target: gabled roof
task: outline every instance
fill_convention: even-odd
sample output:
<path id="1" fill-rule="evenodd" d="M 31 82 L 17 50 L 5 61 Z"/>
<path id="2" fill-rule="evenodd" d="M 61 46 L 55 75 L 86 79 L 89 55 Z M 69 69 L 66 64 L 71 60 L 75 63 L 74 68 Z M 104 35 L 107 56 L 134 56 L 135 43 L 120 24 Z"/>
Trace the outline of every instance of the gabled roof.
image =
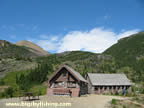
<path id="1" fill-rule="evenodd" d="M 125 74 L 106 74 L 92 73 L 88 73 L 88 76 L 92 84 L 92 85 L 96 86 L 101 85 L 131 85 L 130 81 L 129 80 L 126 76 Z"/>
<path id="2" fill-rule="evenodd" d="M 81 74 L 70 67 L 66 65 L 64 65 L 64 67 L 74 74 L 76 76 L 78 77 L 76 78 L 80 78 L 78 79 L 84 82 L 88 82 L 80 75 Z"/>
<path id="3" fill-rule="evenodd" d="M 70 67 L 66 65 L 62 65 L 55 73 L 49 80 L 50 81 L 62 68 L 66 68 L 75 78 L 76 76 L 76 79 L 80 81 L 87 82 L 87 80 L 86 80 L 81 76 L 79 72 L 76 71 Z"/>

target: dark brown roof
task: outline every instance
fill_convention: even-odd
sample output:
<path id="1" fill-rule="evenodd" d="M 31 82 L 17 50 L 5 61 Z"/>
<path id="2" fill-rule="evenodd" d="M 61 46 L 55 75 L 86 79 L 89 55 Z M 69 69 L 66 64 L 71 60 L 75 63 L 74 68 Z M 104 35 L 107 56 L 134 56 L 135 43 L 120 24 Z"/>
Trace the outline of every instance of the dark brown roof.
<path id="1" fill-rule="evenodd" d="M 62 68 L 66 68 L 70 73 L 76 77 L 76 79 L 78 79 L 80 81 L 86 82 L 87 84 L 87 81 L 81 76 L 79 72 L 76 71 L 70 67 L 66 65 L 62 65 L 55 73 L 49 80 L 50 81 Z"/>

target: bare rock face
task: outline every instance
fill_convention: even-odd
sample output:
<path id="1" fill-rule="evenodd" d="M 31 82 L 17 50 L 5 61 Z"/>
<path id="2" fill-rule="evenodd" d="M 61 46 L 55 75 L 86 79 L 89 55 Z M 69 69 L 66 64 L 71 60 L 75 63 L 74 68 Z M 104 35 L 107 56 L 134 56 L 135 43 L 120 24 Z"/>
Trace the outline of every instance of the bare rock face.
<path id="1" fill-rule="evenodd" d="M 2 40 L 0 40 L 0 46 L 4 46 L 4 41 Z"/>
<path id="2" fill-rule="evenodd" d="M 37 55 L 42 56 L 50 55 L 50 53 L 49 53 L 37 45 L 31 42 L 26 40 L 24 40 L 17 42 L 16 45 L 21 46 L 27 47 L 29 50 L 30 51 L 37 54 Z"/>
<path id="3" fill-rule="evenodd" d="M 11 43 L 5 40 L 0 40 L 0 47 L 3 47 L 9 44 Z"/>

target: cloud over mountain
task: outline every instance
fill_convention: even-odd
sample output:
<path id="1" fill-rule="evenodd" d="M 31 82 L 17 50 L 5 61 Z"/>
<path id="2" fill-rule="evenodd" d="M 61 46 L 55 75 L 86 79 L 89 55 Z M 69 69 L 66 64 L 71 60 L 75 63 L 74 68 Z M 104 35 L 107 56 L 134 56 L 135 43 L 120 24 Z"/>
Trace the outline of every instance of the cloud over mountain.
<path id="1" fill-rule="evenodd" d="M 101 27 L 102 28 L 95 28 L 88 31 L 73 31 L 69 32 L 61 38 L 58 36 L 52 36 L 49 38 L 49 36 L 47 36 L 49 39 L 44 39 L 42 38 L 36 42 L 39 45 L 44 49 L 48 51 L 60 52 L 69 51 L 81 50 L 94 52 L 96 53 L 100 53 L 107 49 L 108 48 L 112 45 L 116 43 L 121 38 L 123 38 L 131 35 L 136 33 L 140 31 L 139 29 L 130 30 L 126 31 L 123 31 L 119 33 L 115 33 L 115 32 L 109 29 L 105 29 Z"/>

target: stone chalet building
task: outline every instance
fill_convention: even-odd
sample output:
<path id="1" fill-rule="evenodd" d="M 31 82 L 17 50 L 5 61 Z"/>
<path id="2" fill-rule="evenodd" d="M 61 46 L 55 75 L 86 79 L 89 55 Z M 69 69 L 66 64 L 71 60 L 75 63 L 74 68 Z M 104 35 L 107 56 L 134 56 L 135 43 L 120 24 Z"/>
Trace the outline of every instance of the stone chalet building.
<path id="1" fill-rule="evenodd" d="M 86 77 L 86 78 L 88 82 L 88 93 L 98 93 L 96 94 L 105 93 L 113 93 L 115 94 L 116 92 L 120 93 L 118 92 L 122 92 L 123 88 L 124 89 L 130 92 L 131 88 L 130 90 L 131 85 L 130 81 L 126 76 L 125 74 L 109 74 L 93 73 L 88 73 Z"/>
<path id="2" fill-rule="evenodd" d="M 77 72 L 73 69 L 70 67 L 66 65 L 62 65 L 53 75 L 48 81 L 47 95 L 69 95 L 71 92 L 71 96 L 79 96 L 85 94 L 89 93 L 88 92 L 88 82 L 81 76 L 79 72 Z"/>
<path id="3" fill-rule="evenodd" d="M 47 84 L 48 86 L 47 91 L 47 95 L 68 95 L 75 96 L 75 97 L 90 93 L 102 94 L 103 93 L 111 93 L 122 92 L 122 89 L 130 90 L 131 85 L 130 81 L 127 78 L 125 74 L 105 74 L 93 73 L 89 73 L 86 75 L 86 79 L 85 79 L 81 76 L 79 72 L 77 72 L 73 69 L 70 67 L 66 65 L 62 65 L 52 76 L 48 81 Z"/>

